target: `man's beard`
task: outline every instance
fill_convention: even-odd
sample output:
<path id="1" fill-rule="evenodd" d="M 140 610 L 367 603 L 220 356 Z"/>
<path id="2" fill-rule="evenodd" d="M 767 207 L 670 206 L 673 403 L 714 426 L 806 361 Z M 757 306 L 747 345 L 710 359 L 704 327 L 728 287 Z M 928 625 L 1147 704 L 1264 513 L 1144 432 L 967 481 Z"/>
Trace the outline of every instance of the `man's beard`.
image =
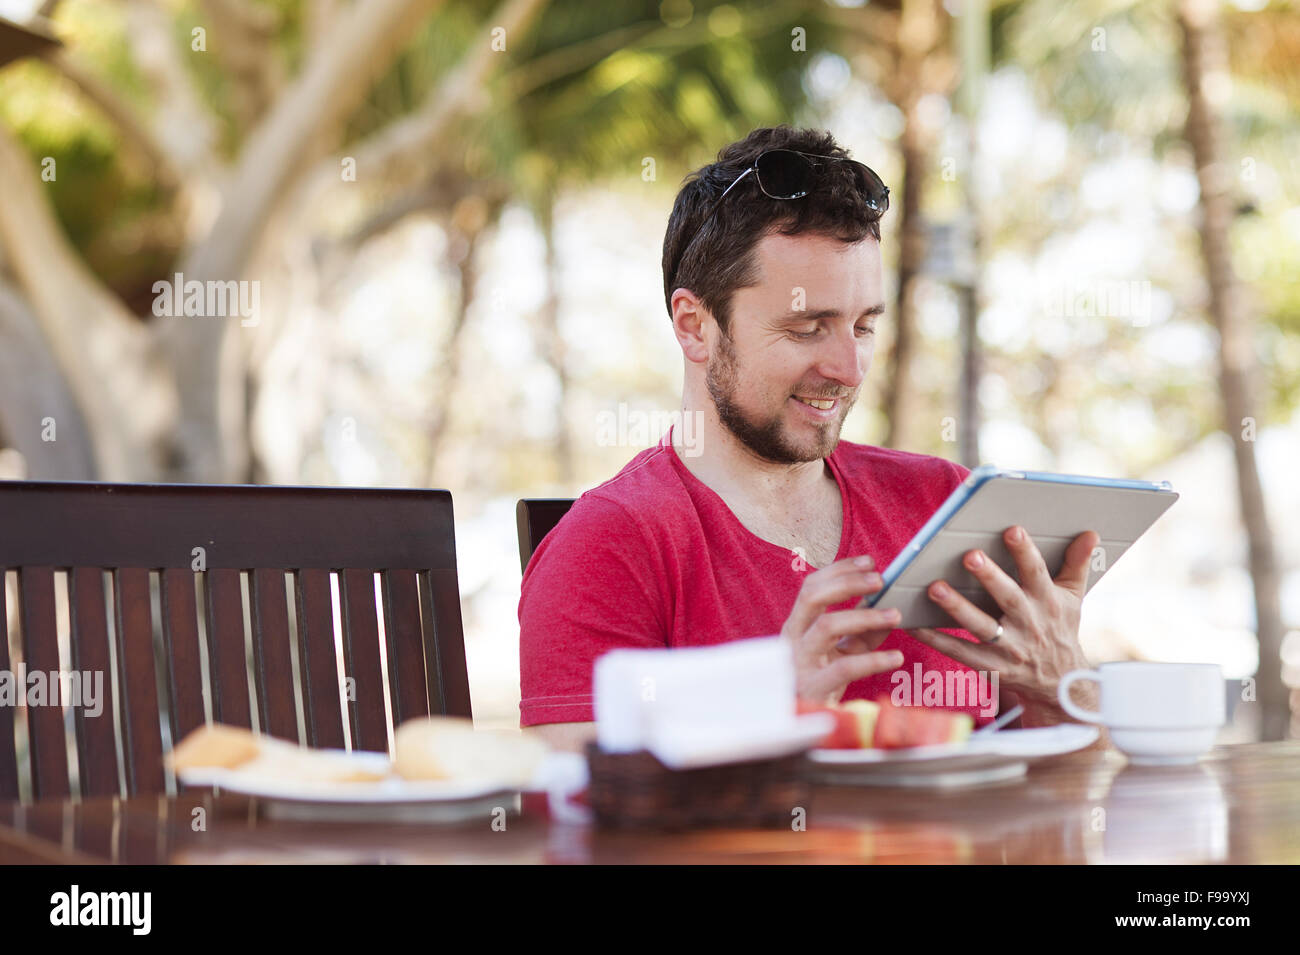
<path id="1" fill-rule="evenodd" d="M 735 400 L 739 385 L 739 376 L 734 348 L 728 334 L 722 333 L 719 352 L 709 360 L 706 370 L 706 384 L 722 424 L 753 453 L 761 458 L 781 464 L 795 464 L 823 459 L 832 453 L 837 445 L 845 417 L 857 397 L 841 398 L 845 403 L 838 421 L 828 421 L 811 447 L 799 447 L 789 440 L 782 423 L 783 408 L 768 421 L 756 421 L 746 416 Z"/>

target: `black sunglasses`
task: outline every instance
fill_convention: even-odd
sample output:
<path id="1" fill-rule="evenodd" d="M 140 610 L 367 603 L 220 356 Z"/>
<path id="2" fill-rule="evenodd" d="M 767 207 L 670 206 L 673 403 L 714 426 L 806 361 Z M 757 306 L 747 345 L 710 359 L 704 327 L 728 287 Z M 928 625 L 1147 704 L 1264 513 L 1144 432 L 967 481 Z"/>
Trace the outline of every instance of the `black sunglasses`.
<path id="1" fill-rule="evenodd" d="M 855 167 L 859 192 L 870 209 L 879 217 L 889 209 L 889 189 L 872 169 L 858 161 L 842 157 L 826 156 L 785 149 L 772 149 L 761 153 L 752 165 L 741 173 L 716 200 L 678 256 L 671 274 L 675 283 L 677 271 L 686 253 L 727 195 L 743 180 L 753 172 L 762 193 L 773 199 L 798 199 L 807 196 L 826 161 L 849 162 Z"/>

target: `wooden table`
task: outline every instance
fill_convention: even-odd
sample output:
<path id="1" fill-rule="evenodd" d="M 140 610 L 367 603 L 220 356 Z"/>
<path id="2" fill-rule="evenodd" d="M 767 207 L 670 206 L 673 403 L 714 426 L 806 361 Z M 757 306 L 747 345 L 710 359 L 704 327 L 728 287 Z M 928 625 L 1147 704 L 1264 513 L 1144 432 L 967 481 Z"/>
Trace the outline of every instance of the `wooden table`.
<path id="1" fill-rule="evenodd" d="M 1162 769 L 1129 766 L 1118 752 L 1091 750 L 1037 764 L 1022 780 L 972 789 L 929 791 L 818 786 L 809 801 L 806 830 L 721 830 L 655 835 L 611 832 L 551 821 L 529 803 L 521 812 L 517 798 L 507 809 L 504 832 L 487 818 L 453 824 L 313 823 L 270 820 L 255 799 L 195 790 L 178 796 L 0 805 L 0 863 L 317 863 L 1217 863 L 1300 863 L 1300 741 L 1220 746 L 1194 766 Z"/>

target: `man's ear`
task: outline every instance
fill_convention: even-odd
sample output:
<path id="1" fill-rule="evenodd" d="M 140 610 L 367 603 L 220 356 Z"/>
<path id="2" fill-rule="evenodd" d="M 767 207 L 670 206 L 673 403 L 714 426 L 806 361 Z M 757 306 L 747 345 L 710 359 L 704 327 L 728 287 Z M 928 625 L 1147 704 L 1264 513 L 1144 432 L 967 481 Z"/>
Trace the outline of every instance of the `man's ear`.
<path id="1" fill-rule="evenodd" d="M 699 363 L 707 362 L 709 355 L 709 344 L 706 337 L 708 326 L 715 324 L 712 315 L 695 294 L 686 288 L 679 288 L 673 294 L 671 300 L 674 333 L 682 348 L 684 356 L 688 361 Z"/>

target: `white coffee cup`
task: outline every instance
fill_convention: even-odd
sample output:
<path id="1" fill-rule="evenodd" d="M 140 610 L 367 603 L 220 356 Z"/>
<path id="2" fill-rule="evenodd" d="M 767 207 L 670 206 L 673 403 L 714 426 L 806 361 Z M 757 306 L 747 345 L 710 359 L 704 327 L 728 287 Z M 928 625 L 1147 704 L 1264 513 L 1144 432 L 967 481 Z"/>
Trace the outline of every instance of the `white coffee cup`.
<path id="1" fill-rule="evenodd" d="M 1225 684 L 1218 664 L 1122 661 L 1103 663 L 1094 670 L 1072 670 L 1061 679 L 1057 695 L 1065 711 L 1077 719 L 1106 726 L 1116 747 L 1138 765 L 1163 765 L 1191 763 L 1212 747 L 1218 731 L 1225 721 Z M 1100 686 L 1101 711 L 1086 710 L 1069 699 L 1070 684 L 1085 679 L 1095 680 Z"/>

